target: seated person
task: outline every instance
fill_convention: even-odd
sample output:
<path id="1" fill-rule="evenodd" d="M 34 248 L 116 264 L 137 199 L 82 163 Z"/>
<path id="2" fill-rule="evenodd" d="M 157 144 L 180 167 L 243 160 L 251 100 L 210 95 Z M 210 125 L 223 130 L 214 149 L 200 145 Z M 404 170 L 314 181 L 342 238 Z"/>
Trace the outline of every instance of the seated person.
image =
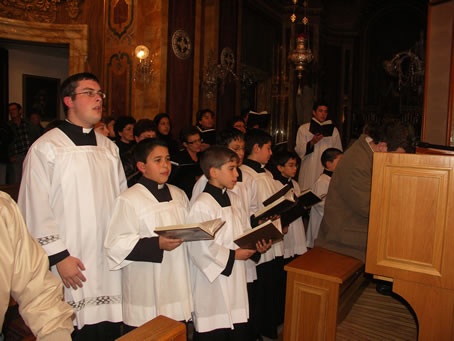
<path id="1" fill-rule="evenodd" d="M 181 130 L 180 139 L 184 148 L 184 149 L 173 156 L 171 158 L 175 166 L 170 177 L 169 182 L 184 190 L 190 200 L 192 195 L 192 191 L 195 184 L 198 179 L 202 174 L 199 162 L 199 154 L 201 150 L 201 139 L 199 131 L 196 127 L 192 127 Z"/>
<path id="2" fill-rule="evenodd" d="M 203 151 L 209 147 L 210 145 L 214 145 L 216 142 L 215 118 L 215 115 L 213 111 L 209 109 L 200 109 L 196 114 L 196 118 L 197 122 L 196 126 L 199 130 L 202 141 L 201 147 L 201 151 Z"/>
<path id="3" fill-rule="evenodd" d="M 124 164 L 124 156 L 134 143 L 133 129 L 136 121 L 133 117 L 129 116 L 121 116 L 115 121 L 114 128 L 117 140 L 115 142 L 119 148 L 120 158 Z"/>
<path id="4" fill-rule="evenodd" d="M 17 205 L 8 194 L 0 191 L 0 247 L 2 254 L 0 261 L 0 271 L 1 275 L 0 284 L 0 327 L 4 321 L 4 315 L 8 307 L 11 295 L 19 305 L 21 315 L 27 325 L 38 339 L 42 341 L 70 341 L 73 328 L 72 318 L 73 308 L 63 301 L 63 293 L 62 282 L 53 274 L 49 270 L 49 261 L 47 255 L 36 240 L 30 235 Z"/>
<path id="5" fill-rule="evenodd" d="M 321 160 L 324 170 L 322 174 L 313 186 L 312 191 L 320 197 L 324 196 L 327 194 L 332 175 L 337 165 L 343 154 L 339 149 L 333 148 L 328 148 L 322 153 Z M 315 239 L 317 238 L 320 224 L 324 214 L 325 198 L 323 200 L 311 208 L 309 223 L 306 234 L 307 247 L 313 248 Z"/>
<path id="6" fill-rule="evenodd" d="M 172 122 L 169 115 L 166 113 L 158 113 L 154 119 L 154 123 L 157 129 L 157 137 L 163 140 L 167 143 L 169 150 L 171 156 L 175 155 L 180 150 L 178 142 L 172 137 Z"/>

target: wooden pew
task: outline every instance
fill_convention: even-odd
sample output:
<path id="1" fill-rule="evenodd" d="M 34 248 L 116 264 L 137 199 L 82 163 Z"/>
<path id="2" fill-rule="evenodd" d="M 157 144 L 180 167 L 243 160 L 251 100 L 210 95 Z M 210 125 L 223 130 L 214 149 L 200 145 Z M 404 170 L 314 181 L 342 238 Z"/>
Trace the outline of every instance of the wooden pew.
<path id="1" fill-rule="evenodd" d="M 186 327 L 184 323 L 176 321 L 164 316 L 160 315 L 136 329 L 128 333 L 117 339 L 119 341 L 186 341 Z"/>
<path id="2" fill-rule="evenodd" d="M 366 281 L 364 277 L 364 264 L 359 260 L 321 248 L 315 247 L 286 266 L 287 280 L 284 331 L 283 339 L 287 341 L 320 340 L 335 340 L 336 327 L 345 317 L 355 301 L 365 287 Z"/>

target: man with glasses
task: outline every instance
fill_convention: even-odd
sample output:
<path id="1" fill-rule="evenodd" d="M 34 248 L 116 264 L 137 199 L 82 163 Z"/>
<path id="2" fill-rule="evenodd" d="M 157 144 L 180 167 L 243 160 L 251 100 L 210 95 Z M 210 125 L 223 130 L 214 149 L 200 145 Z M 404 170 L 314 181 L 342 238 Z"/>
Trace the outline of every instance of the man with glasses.
<path id="1" fill-rule="evenodd" d="M 97 77 L 89 73 L 80 73 L 70 77 L 63 82 L 61 89 L 62 99 L 66 116 L 65 122 L 45 134 L 36 141 L 30 149 L 25 159 L 23 175 L 18 202 L 30 232 L 39 242 L 48 254 L 52 272 L 60 277 L 65 287 L 65 299 L 74 309 L 76 330 L 73 334 L 73 340 L 112 340 L 119 336 L 120 326 L 117 322 L 122 321 L 121 294 L 121 281 L 119 272 L 109 271 L 103 251 L 103 243 L 108 222 L 112 212 L 114 199 L 126 188 L 126 181 L 118 150 L 114 143 L 104 136 L 95 132 L 93 126 L 102 118 L 102 103 L 106 96 L 101 90 Z"/>
<path id="2" fill-rule="evenodd" d="M 189 199 L 191 199 L 193 187 L 198 179 L 203 173 L 200 167 L 199 160 L 199 154 L 201 151 L 202 142 L 200 132 L 196 127 L 192 126 L 181 131 L 180 136 L 180 141 L 183 145 L 184 149 L 172 156 L 171 156 L 173 165 L 172 172 L 168 182 L 180 188 L 185 192 Z"/>

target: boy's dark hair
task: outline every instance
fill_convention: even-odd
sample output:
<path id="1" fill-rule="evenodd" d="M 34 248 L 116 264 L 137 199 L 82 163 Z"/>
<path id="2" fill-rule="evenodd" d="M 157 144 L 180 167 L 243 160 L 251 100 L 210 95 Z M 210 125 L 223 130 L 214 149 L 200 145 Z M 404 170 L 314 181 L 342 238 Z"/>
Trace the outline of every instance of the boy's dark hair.
<path id="1" fill-rule="evenodd" d="M 323 100 L 319 100 L 321 101 L 315 101 L 313 104 L 313 111 L 317 111 L 318 107 L 323 106 L 329 107 L 327 102 Z"/>
<path id="2" fill-rule="evenodd" d="M 115 134 L 119 139 L 119 132 L 120 132 L 129 124 L 133 124 L 133 126 L 136 122 L 136 120 L 131 116 L 122 116 L 118 117 L 114 124 L 114 128 Z"/>
<path id="3" fill-rule="evenodd" d="M 410 144 L 408 133 L 408 128 L 404 124 L 397 120 L 391 119 L 387 120 L 380 124 L 373 124 L 369 126 L 368 133 L 371 138 L 372 138 L 374 143 L 377 144 L 384 141 L 387 145 L 387 150 L 390 152 L 397 150 L 400 147 L 406 150 L 409 148 Z"/>
<path id="4" fill-rule="evenodd" d="M 142 162 L 146 163 L 147 158 L 150 153 L 152 152 L 155 147 L 160 146 L 168 148 L 168 147 L 167 143 L 163 140 L 158 138 L 146 138 L 135 145 L 134 152 L 135 163 L 136 162 Z"/>
<path id="5" fill-rule="evenodd" d="M 181 143 L 188 142 L 188 137 L 196 134 L 200 136 L 200 131 L 194 126 L 190 126 L 192 127 L 184 128 L 180 131 L 180 141 Z"/>
<path id="6" fill-rule="evenodd" d="M 340 150 L 336 148 L 327 148 L 322 154 L 321 158 L 321 162 L 324 168 L 328 167 L 327 166 L 327 162 L 332 162 L 340 155 L 344 153 Z"/>
<path id="7" fill-rule="evenodd" d="M 69 108 L 66 105 L 63 100 L 64 98 L 70 96 L 74 101 L 75 95 L 74 94 L 79 82 L 83 80 L 91 80 L 96 81 L 99 85 L 99 80 L 94 74 L 86 72 L 79 73 L 71 76 L 64 80 L 60 88 L 61 92 L 60 90 L 64 111 L 66 116 Z"/>
<path id="8" fill-rule="evenodd" d="M 215 117 L 215 113 L 211 110 L 207 108 L 203 109 L 200 109 L 196 114 L 196 122 L 199 123 L 202 118 L 204 115 L 204 114 L 208 112 L 209 113 L 213 116 L 211 117 Z"/>
<path id="9" fill-rule="evenodd" d="M 263 145 L 269 143 L 267 142 L 272 142 L 272 139 L 270 135 L 264 131 L 259 129 L 250 129 L 245 135 L 245 154 L 247 155 L 251 154 L 252 151 L 255 144 L 257 144 L 260 149 Z"/>
<path id="10" fill-rule="evenodd" d="M 244 134 L 240 131 L 238 129 L 232 128 L 227 128 L 219 133 L 217 137 L 217 144 L 223 146 L 228 146 L 232 141 L 239 140 L 244 140 Z"/>
<path id="11" fill-rule="evenodd" d="M 15 102 L 12 102 L 8 104 L 8 107 L 12 105 L 15 105 L 19 112 L 22 108 L 22 107 L 19 103 Z"/>
<path id="12" fill-rule="evenodd" d="M 133 129 L 133 133 L 135 137 L 139 137 L 142 133 L 150 131 L 154 131 L 156 134 L 156 127 L 153 121 L 149 119 L 139 119 L 141 120 L 137 121 Z"/>
<path id="13" fill-rule="evenodd" d="M 270 161 L 271 164 L 277 167 L 278 166 L 283 166 L 291 159 L 299 160 L 299 158 L 295 152 L 285 151 L 281 151 L 274 154 L 273 155 Z"/>
<path id="14" fill-rule="evenodd" d="M 224 146 L 215 145 L 210 147 L 203 152 L 200 158 L 200 166 L 205 176 L 210 180 L 210 169 L 213 168 L 219 169 L 228 162 L 233 161 L 239 162 L 239 157 L 235 152 Z"/>

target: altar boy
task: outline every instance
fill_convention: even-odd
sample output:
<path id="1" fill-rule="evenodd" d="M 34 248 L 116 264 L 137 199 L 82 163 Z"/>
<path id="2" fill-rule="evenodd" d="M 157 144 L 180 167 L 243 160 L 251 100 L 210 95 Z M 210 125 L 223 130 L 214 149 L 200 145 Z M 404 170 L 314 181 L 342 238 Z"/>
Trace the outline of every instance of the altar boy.
<path id="1" fill-rule="evenodd" d="M 248 214 L 243 210 L 241 199 L 234 193 L 230 191 L 235 186 L 238 177 L 237 166 L 239 159 L 237 154 L 226 147 L 218 146 L 212 146 L 203 153 L 200 162 L 203 171 L 208 180 L 206 187 L 193 203 L 190 210 L 189 221 L 196 222 L 220 218 L 225 221 L 224 225 L 217 233 L 214 240 L 192 242 L 188 244 L 191 266 L 191 275 L 194 305 L 193 319 L 195 328 L 195 335 L 194 340 L 200 341 L 223 340 L 249 340 L 248 320 L 249 312 L 246 279 L 245 261 L 254 254 L 255 250 L 241 249 L 234 243 L 234 239 L 243 233 L 243 226 Z"/>
<path id="2" fill-rule="evenodd" d="M 158 139 L 145 139 L 137 144 L 135 151 L 137 167 L 142 174 L 139 182 L 124 192 L 117 198 L 104 245 L 106 249 L 110 270 L 122 270 L 123 320 L 128 327 L 137 327 L 159 315 L 163 315 L 179 321 L 189 321 L 193 307 L 191 294 L 186 246 L 181 239 L 170 239 L 153 233 L 156 227 L 181 224 L 186 222 L 188 207 L 188 199 L 183 191 L 172 185 L 166 184 L 171 170 L 170 158 L 166 142 Z"/>

